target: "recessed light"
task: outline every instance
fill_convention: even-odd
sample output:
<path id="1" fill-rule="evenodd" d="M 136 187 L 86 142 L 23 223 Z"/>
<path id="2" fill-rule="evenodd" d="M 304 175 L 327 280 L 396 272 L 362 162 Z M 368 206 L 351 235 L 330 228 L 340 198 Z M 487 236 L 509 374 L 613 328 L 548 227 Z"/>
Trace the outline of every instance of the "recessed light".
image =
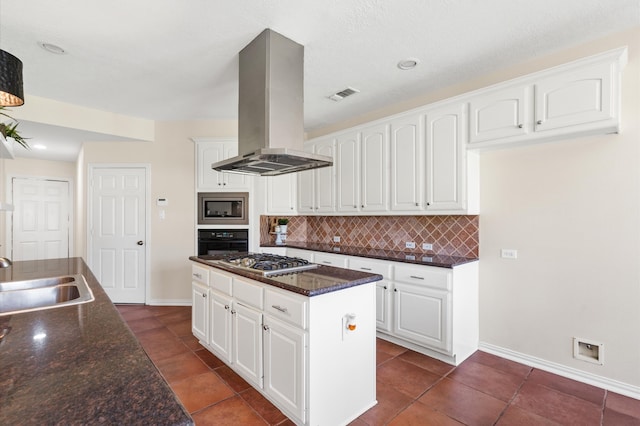
<path id="1" fill-rule="evenodd" d="M 402 70 L 409 70 L 414 68 L 418 65 L 419 61 L 418 59 L 414 58 L 408 58 L 398 62 L 397 67 Z"/>
<path id="2" fill-rule="evenodd" d="M 38 45 L 45 50 L 51 53 L 61 55 L 66 53 L 66 51 L 61 47 L 51 43 L 43 42 L 38 42 Z"/>
<path id="3" fill-rule="evenodd" d="M 45 150 L 48 148 L 45 145 L 41 144 L 35 144 L 31 147 L 34 149 L 41 150 Z"/>

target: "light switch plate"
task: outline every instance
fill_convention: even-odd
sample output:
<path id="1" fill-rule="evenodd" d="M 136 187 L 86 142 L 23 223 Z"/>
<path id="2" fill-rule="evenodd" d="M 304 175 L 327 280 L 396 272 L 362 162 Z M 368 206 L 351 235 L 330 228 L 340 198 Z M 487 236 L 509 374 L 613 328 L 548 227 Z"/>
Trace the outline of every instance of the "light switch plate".
<path id="1" fill-rule="evenodd" d="M 515 249 L 501 249 L 501 257 L 507 259 L 517 259 L 517 250 Z"/>

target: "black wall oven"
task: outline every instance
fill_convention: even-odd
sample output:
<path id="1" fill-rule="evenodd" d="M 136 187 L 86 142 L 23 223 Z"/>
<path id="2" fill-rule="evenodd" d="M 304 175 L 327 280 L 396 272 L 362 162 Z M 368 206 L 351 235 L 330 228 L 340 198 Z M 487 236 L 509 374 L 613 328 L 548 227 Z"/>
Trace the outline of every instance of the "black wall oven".
<path id="1" fill-rule="evenodd" d="M 248 229 L 198 229 L 198 256 L 209 255 L 216 255 L 243 252 L 247 252 L 249 247 L 248 242 Z"/>

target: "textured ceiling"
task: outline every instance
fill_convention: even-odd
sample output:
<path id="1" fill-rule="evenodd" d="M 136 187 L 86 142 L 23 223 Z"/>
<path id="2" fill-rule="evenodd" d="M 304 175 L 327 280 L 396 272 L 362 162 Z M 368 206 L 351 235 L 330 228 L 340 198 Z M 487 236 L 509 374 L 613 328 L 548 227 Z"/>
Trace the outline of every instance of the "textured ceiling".
<path id="1" fill-rule="evenodd" d="M 271 28 L 305 46 L 305 126 L 307 131 L 331 124 L 535 57 L 640 25 L 640 0 L 217 0 L 122 0 L 100 1 L 74 0 L 0 0 L 0 47 L 23 60 L 25 91 L 29 94 L 108 111 L 155 120 L 210 119 L 232 119 L 237 117 L 237 53 L 265 28 Z M 362 92 L 337 104 L 326 97 L 349 86 Z M 399 60 L 409 57 L 419 58 L 421 64 L 412 71 L 401 71 L 395 66 Z M 65 55 L 53 55 L 39 47 L 38 42 L 54 43 L 66 49 Z"/>

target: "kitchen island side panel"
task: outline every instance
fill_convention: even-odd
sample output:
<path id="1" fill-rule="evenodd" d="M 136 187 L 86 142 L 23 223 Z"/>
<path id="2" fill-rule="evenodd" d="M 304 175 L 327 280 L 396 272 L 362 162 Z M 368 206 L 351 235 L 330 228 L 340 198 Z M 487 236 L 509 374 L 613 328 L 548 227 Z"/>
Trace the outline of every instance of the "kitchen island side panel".
<path id="1" fill-rule="evenodd" d="M 309 390 L 308 424 L 313 426 L 322 425 L 346 425 L 376 404 L 376 359 L 375 282 L 374 282 L 310 298 L 309 345 L 309 374 L 308 378 Z M 348 315 L 354 315 L 355 330 L 351 331 L 347 330 L 345 321 Z"/>

